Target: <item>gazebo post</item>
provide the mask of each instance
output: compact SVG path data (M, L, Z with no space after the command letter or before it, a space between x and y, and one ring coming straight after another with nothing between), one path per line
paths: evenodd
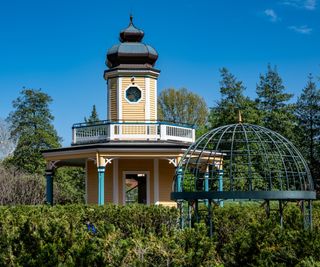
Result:
M206 171L204 175L204 191L207 192L209 191L209 169L207 165ZM208 207L208 200L205 200L205 203Z
M223 175L224 171L223 170L219 170L218 173L219 177L218 175L218 191L221 192L223 191ZM220 207L223 207L224 205L224 204L223 200L220 200L219 203Z
M53 168L49 168L51 169L46 169L45 173L46 181L46 200L47 204L53 205L53 175L54 171Z

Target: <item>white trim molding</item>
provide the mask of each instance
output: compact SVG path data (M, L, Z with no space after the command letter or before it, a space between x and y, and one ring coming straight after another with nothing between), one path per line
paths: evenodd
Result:
M111 109L110 96L111 92L109 91L111 90L110 87L111 87L110 84L109 80L107 80L107 120L111 120Z
M126 101L130 104L137 104L141 102L144 98L145 95L143 91L140 86L135 83L133 84L131 84L124 89L123 92L123 96ZM132 102L128 100L126 96L126 91L131 87L135 87L139 89L141 93L141 98L136 102Z
M122 174L122 204L125 205L125 185L126 175L129 174L146 174L146 180L147 200L147 205L150 205L150 171L123 171Z
M154 159L154 204L157 205L159 204L159 159Z
M154 84L155 82L154 88L155 92L154 93L154 101L155 115L155 119L158 120L157 107L157 103L158 105L157 100L157 96L158 98L157 93L157 79L154 79Z

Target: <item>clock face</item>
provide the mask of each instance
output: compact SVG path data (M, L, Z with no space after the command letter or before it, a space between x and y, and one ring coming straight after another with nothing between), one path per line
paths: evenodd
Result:
M129 102L138 102L141 98L141 90L139 88L135 87L131 87L126 90L126 97Z

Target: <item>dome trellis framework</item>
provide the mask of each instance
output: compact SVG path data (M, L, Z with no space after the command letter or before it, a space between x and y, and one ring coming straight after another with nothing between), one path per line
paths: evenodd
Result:
M281 226L283 222L283 210L287 201L300 201L305 221L305 226L311 226L311 200L316 199L312 178L306 162L296 147L288 140L276 132L260 126L241 123L223 126L212 130L201 137L186 151L177 168L171 198L177 201L180 208L180 225L192 225L191 210L194 209L194 217L197 222L199 215L199 203L204 202L208 208L208 222L210 226L210 231L212 235L212 203L223 205L223 200L229 199L238 200L244 199L249 200L264 200L267 213L270 214L270 201L277 200ZM184 210L184 203L188 204Z

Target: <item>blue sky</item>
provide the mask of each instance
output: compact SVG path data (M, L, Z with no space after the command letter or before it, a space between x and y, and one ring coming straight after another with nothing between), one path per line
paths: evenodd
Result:
M320 72L320 1L314 0L251 0L189 1L185 0L167 1L123 0L119 1L87 0L0 0L0 118L5 118L12 109L12 100L16 99L23 86L30 88L40 88L54 98L51 109L55 119L54 124L65 145L69 145L71 141L71 127L73 123L80 122L90 113L92 105L96 104L101 119L106 119L106 87L103 74L107 49L118 42L118 33L129 24L129 13L133 13L135 25L145 31L144 42L153 46L160 53L156 67L160 69L159 89L171 87L185 87L199 94L205 98L210 107L219 97L219 68L226 67L240 79L247 86L246 94L255 98L255 88L260 73L264 73L268 63L277 66L288 92L299 95L306 82L307 74L311 72L318 77Z

